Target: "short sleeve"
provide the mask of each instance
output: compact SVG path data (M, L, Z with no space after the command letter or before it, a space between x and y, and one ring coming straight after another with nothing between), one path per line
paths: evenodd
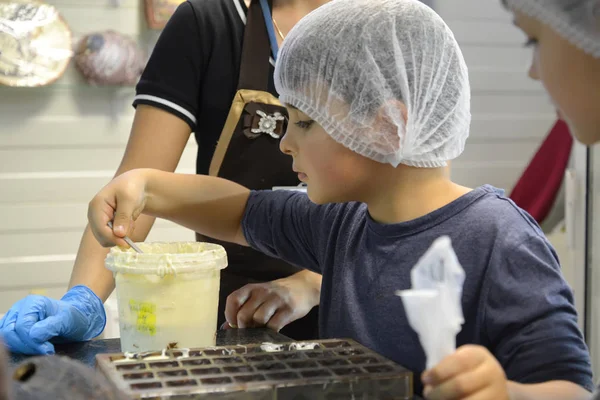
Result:
M505 369L508 379L524 383L538 383L550 380L563 380L575 383L591 391L593 387L589 352L577 323L577 314L574 306L573 293L562 276L556 255L546 240L536 234L520 244L507 256L506 251L502 251L504 259L493 261L486 283L488 295L485 313L486 338L491 342L487 345Z
M242 224L245 237L251 247L270 256L282 259L296 266L322 273L322 262L328 239L323 228L332 215L330 206L320 206L311 202L306 194L288 191L253 191L249 198Z
M189 124L193 132L196 127L196 116L198 112L198 94L201 83L201 72L203 68L204 57L200 35L200 29L195 10L189 2L183 2L176 10L162 32L153 51L137 86L133 105L145 104L154 106L165 110L179 117Z

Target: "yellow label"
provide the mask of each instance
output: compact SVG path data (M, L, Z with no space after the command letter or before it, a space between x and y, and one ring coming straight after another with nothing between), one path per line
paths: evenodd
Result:
M156 334L156 305L151 303L142 302L138 302L134 300L129 300L129 307L132 313L137 313L136 324L136 328L138 332L146 334L153 336Z

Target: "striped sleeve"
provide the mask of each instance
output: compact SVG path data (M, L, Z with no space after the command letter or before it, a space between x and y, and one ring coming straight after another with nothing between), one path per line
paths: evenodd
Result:
M201 83L201 75L204 59L198 21L193 8L188 2L184 2L177 9L162 32L152 53L136 88L136 95L133 102L134 107L140 104L150 105L162 109L175 115L187 123L193 132L196 128L198 109L198 95Z

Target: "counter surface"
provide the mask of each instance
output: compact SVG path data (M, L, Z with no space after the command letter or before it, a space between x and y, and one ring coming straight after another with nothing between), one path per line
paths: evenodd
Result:
M62 344L56 344L55 347L57 355L63 355L81 362L91 367L95 367L95 355L103 353L117 353L121 352L119 339L101 339L85 342ZM293 341L288 337L268 329L229 329L217 331L217 346L244 344L267 342L279 343ZM14 365L29 357L24 355L11 353L9 359L10 366Z

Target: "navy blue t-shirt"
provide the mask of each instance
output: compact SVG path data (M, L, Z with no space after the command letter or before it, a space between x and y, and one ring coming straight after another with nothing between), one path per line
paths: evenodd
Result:
M316 205L303 193L280 191L256 191L251 193L243 221L244 234L249 244L256 249L299 266L311 268L323 275L320 305L320 333L323 338L352 338L413 371L417 394L423 390L419 378L425 367L425 356L417 336L408 323L401 300L394 291L411 288L410 271L434 240L443 235L448 235L466 275L462 296L465 323L457 337L457 345L478 344L487 347L503 366L508 379L522 383L538 383L551 380L571 381L591 390L593 386L589 353L577 324L572 291L562 276L557 256L534 220L498 190L490 186L484 186L423 217L404 223L385 225L372 220L364 203Z

